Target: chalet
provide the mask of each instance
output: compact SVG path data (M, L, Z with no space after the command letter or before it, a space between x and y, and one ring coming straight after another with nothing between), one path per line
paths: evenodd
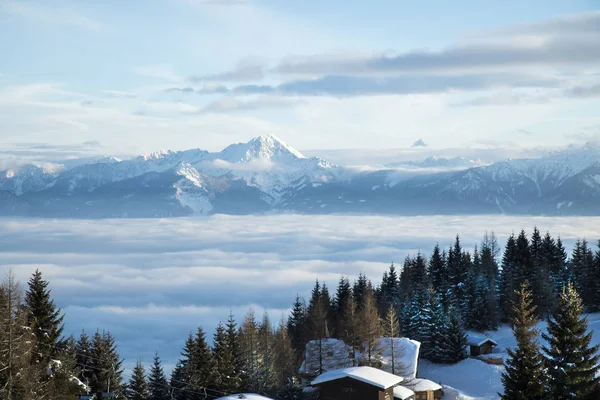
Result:
M341 340L330 338L324 338L322 339L309 341L306 345L304 356L304 360L299 370L299 374L304 384L308 384L315 378L322 373L333 370L351 367L357 364L353 349Z
M497 346L497 343L488 337L481 335L473 333L469 333L467 337L467 344L470 349L470 356L474 357L487 354L491 354L493 350L493 347Z
M265 397L257 394L247 393L243 393L239 394L235 394L227 395L227 396L216 399L217 400L238 400L242 399L249 400L272 400L271 398Z
M319 389L319 400L394 400L394 387L403 381L403 378L372 367L352 367L330 371L319 375L311 384Z
M425 379L419 378L415 378L403 382L403 386L413 391L414 393L414 400L439 400L443 397L442 386L432 381Z

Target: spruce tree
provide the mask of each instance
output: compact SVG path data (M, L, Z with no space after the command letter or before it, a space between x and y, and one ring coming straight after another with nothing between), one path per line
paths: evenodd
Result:
M353 287L353 295L357 305L360 309L364 301L364 296L367 290L368 284L368 280L363 273L359 273L358 279L354 282Z
M159 355L156 352L153 360L153 364L151 368L148 380L148 391L149 393L148 400L170 400L170 395L169 384L166 378Z
M25 297L25 306L28 312L27 323L34 333L36 340L34 355L32 358L32 363L37 364L47 365L51 358L60 352L64 316L51 298L48 287L49 283L43 279L42 274L39 270L36 270L28 282L28 288Z
M332 308L332 318L335 333L335 337L341 338L342 330L342 316L343 312L349 299L352 295L352 291L348 277L342 276L339 281L335 296L334 305Z
M439 299L439 295L431 287L428 292L428 297L426 305L422 310L422 321L421 348L421 353L423 358L431 361L436 362L441 359L444 345L443 330L447 323L442 306Z
M113 393L118 396L122 394L123 390L122 385L122 361L119 356L114 338L110 332L106 331L101 334L97 331L92 340L91 359L93 364L91 368L93 372L91 384L92 393L99 393L106 392Z
M589 400L596 399L599 392L600 380L597 376L600 367L598 363L600 359L597 353L599 346L590 346L593 331L587 332L588 324L587 318L582 318L583 305L580 297L572 285L568 284L560 296L556 309L548 323L548 332L541 335L549 344L543 347L545 355L545 363L549 380L545 399L562 400L572 399Z
M449 312L448 323L442 328L441 337L441 351L438 360L442 363L456 363L466 358L466 354L465 350L467 343L467 337L458 311L454 309L450 309Z
M239 336L240 352L242 359L242 380L241 387L242 391L251 392L258 392L260 388L260 359L258 337L258 330L259 326L255 318L254 312L251 308L246 315L239 329Z
M233 357L233 362L232 375L230 375L228 384L229 388L228 392L236 392L240 390L242 386L242 376L243 360L239 340L239 334L236 322L232 312L230 312L226 327L226 343L230 350Z
M296 298L287 322L287 330L292 342L292 345L296 353L296 359L301 359L307 339L306 314L306 307L301 297L297 293Z
M235 375L235 358L233 353L233 349L229 346L227 338L227 332L222 323L219 323L213 338L213 356L214 362L213 381L211 387L223 392L231 392L236 389L231 387L230 378Z
M129 400L147 400L149 395L145 372L142 362L138 360L133 370L132 375L127 386L126 391L126 398Z
M91 358L92 356L92 344L88 335L83 330L76 343L76 361L79 371L79 379L87 385L89 385L95 371L93 370L94 362Z
M197 331L192 343L192 349L187 366L187 373L189 377L187 388L190 392L199 392L201 391L212 382L214 365L211 352L206 341L205 333L202 327L198 327Z
M512 323L513 327L513 333L517 341L517 349L507 349L508 357L505 363L505 371L502 375L502 380L504 387L504 393L500 395L503 400L521 399L526 400L543 400L545 379L542 358L537 337L539 333L535 327L537 322L535 315L535 307L527 283L523 283L516 294Z
M507 240L502 260L502 271L500 276L499 289L499 303L503 321L510 321L513 317L513 307L518 280L517 255L516 239L513 233Z

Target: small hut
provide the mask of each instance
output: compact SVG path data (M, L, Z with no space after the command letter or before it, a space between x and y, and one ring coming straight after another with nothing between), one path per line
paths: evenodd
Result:
M469 333L467 337L467 344L470 349L470 356L475 357L482 355L488 354L492 353L494 347L498 344L490 338L480 335L473 333Z
M318 376L311 384L319 389L319 400L394 400L394 395L393 388L402 382L403 378L372 367L352 367L327 372Z
M430 380L426 379L418 378L414 378L416 379L411 379L403 383L403 387L404 386L414 392L414 400L439 400L443 397L442 386Z

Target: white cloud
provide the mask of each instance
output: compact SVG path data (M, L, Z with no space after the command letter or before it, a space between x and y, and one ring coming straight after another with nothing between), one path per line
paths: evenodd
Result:
M98 33L103 33L108 32L112 29L108 25L94 20L82 14L72 7L68 8L59 6L56 4L50 7L31 2L6 0L0 3L0 8L10 13L19 15L34 22L41 22L45 24L60 25L67 25Z
M133 67L133 71L137 74L141 76L162 80L173 82L179 82L183 80L179 75L175 73L171 65L163 64L157 64L159 65L141 66Z

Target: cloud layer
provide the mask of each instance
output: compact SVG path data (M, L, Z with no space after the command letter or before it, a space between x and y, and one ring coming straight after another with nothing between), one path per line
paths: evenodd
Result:
M360 271L377 281L390 262L401 263L406 256L421 251L428 255L436 242L448 247L456 233L460 233L465 246L471 247L478 243L484 231L494 230L502 243L513 230L530 229L535 225L556 235L560 234L569 247L577 237L586 237L591 241L600 238L600 220L595 218L450 217L309 216L286 215L276 216L217 216L207 218L80 221L76 220L0 220L0 264L2 271L11 267L23 283L36 268L40 268L51 282L53 296L67 314L67 332L77 334L84 328L91 333L97 328L111 329L116 334L122 355L131 363L138 357L149 363L154 352L159 351L169 366L174 364L187 333L202 325L211 334L218 321L227 318L230 308L239 320L251 305L260 316L266 309L275 322L288 310L297 292L307 298L316 278L334 287L341 274L355 278Z

